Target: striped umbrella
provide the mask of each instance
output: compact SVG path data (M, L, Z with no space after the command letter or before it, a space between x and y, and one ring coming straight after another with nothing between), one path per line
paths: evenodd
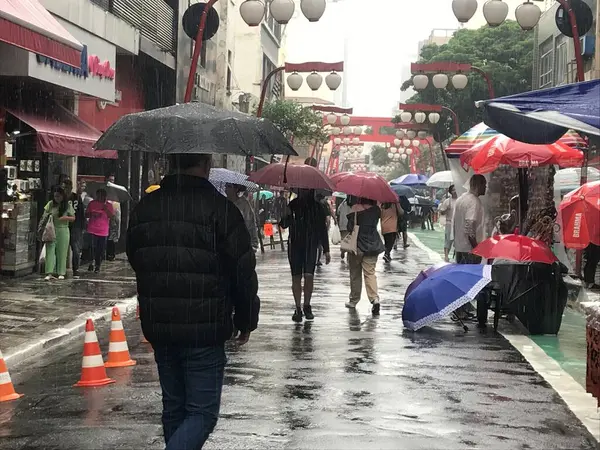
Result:
M476 125L457 138L445 149L446 155L450 158L457 158L465 151L469 150L474 146L494 136L497 136L499 133L482 122ZM586 143L577 132L570 130L557 141L560 142L571 147L582 148L586 147Z

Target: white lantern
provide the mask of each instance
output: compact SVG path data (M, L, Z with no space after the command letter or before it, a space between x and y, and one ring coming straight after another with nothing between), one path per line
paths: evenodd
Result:
M423 90L428 86L429 81L429 77L426 75L422 74L418 74L413 77L413 86L416 91Z
M271 14L275 20L280 24L287 24L292 17L295 10L295 4L293 0L272 0L270 6L270 10Z
M355 136L352 140L352 142L355 146L356 145L360 144L360 138L356 137Z
M331 125L335 124L337 121L337 115L332 113L329 113L326 117L327 122Z
M427 117L425 113L421 112L417 112L414 116L416 122L419 123L424 123Z
M317 72L313 72L307 76L306 79L308 85L311 90L316 91L321 87L323 81L323 77L318 73Z
M420 143L420 141L415 139L416 140L413 140L411 144L412 144L413 147L419 147Z
M402 144L403 144L404 147L406 147L410 146L411 142L411 140L409 139L404 139Z
M516 8L515 13L516 20L523 30L530 30L534 28L537 24L541 16L541 11L539 7L529 1L527 1Z
M344 135L351 135L353 131L352 127L347 126L343 128L343 131Z
M415 131L411 130L408 130L406 134L407 138L412 140L413 139L414 139L416 135Z
M362 135L363 129L362 131L362 127L358 126L356 127L354 127L353 131L355 135Z
M394 154L390 153L388 153L388 158L391 159L394 157Z
M342 139L338 137L334 138L334 144L336 145L340 145L342 143Z
M341 134L341 129L338 127L333 127L331 131L332 135L337 136Z
M404 147L400 147L398 150L399 155L400 154L404 154L406 150Z
M311 22L315 22L319 20L323 15L325 11L326 7L326 0L302 0L300 5L303 15Z
M445 89L447 85L449 80L447 75L442 73L440 73L433 76L433 84L436 88L441 89Z
M402 160L406 160L407 159L407 155L406 153L401 155L400 155Z
M427 136L427 132L425 131L419 131L417 134L417 136L421 139L425 139Z
M460 23L466 23L472 18L475 13L477 9L477 0L453 0L452 5L452 9L455 16Z
M464 74L460 73L456 73L452 78L452 84L455 89L460 90L464 89L467 86L468 82L468 77Z
M394 141L394 145L397 147L399 147L402 143L403 142L399 139L397 137Z
M326 84L330 90L334 90L338 89L341 84L342 80L342 78L338 73L334 71L329 74L325 77L325 80Z
M400 118L403 123L407 123L411 121L412 117L412 114L409 112L403 112L400 114Z
M395 153L399 150L395 147L391 147L390 150L392 153Z
M265 5L262 1L258 0L245 0L240 6L240 13L243 19L247 25L252 26L258 26L261 22L264 16L265 10Z
M435 113L430 113L428 117L431 124L436 124L439 122L440 118L441 117L439 113L437 113L433 112Z
M291 73L287 78L287 83L290 88L294 91L295 91L299 90L303 82L303 77L296 72Z
M343 142L344 144L349 145L351 141L350 138L346 138L348 137L344 138L343 137Z
M349 149L345 146L341 146L340 149L341 152L344 152L348 150Z
M508 14L509 8L507 4L501 0L489 0L484 3L483 9L483 14L489 26L496 27L500 25L505 21Z
M340 123L344 126L345 126L349 125L350 121L351 120L349 115L345 114L340 117Z
M404 137L405 133L403 130L397 130L395 134L398 139L402 139Z
M399 159L401 155L397 153L395 153L394 155L393 153L393 158L397 160Z
M413 153L413 149L411 148L407 148L406 151L406 155L411 155Z

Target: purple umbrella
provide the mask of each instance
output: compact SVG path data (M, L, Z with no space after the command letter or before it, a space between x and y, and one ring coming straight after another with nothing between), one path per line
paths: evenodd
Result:
M429 277L435 272L443 267L444 267L451 263L445 262L440 262L420 272L412 283L408 287L405 294L406 299L412 291L424 280Z
M428 179L430 179L426 176L421 174L414 174L413 173L409 174L403 175L391 181L390 180L390 185L397 185L416 186L421 185L425 186Z

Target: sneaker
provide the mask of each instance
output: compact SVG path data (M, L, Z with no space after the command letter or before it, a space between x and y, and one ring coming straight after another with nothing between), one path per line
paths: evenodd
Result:
M323 265L321 261L319 261L321 260L317 261L316 265L317 267L321 267Z
M94 271L94 266L95 265L91 264L88 267L88 272L90 272Z
M406 243L408 244L404 244L403 247L405 249L411 246L409 245L411 244Z
M75 279L79 279L80 277L79 271L73 271L73 278Z
M294 322L298 322L298 323L303 321L303 316L302 309L300 308L296 308L295 312L292 317L292 319Z
M97 274L100 272L100 268L98 267L97 267L94 269L94 273Z
M346 302L345 305L346 308L354 310L355 308L356 310L356 304L350 302Z
M304 306L303 310L304 312L305 319L308 321L313 321L314 319L314 314L312 313L312 309L310 305L308 306Z
M43 279L46 281L51 281L54 277L52 275L48 275Z
M384 254L383 260L388 263L392 261L392 260L391 256L386 254L385 256Z
M59 277L58 275L58 280L65 280L65 276L64 275L60 275Z
M374 303L372 307L372 314L376 316L380 315L380 304L378 303Z

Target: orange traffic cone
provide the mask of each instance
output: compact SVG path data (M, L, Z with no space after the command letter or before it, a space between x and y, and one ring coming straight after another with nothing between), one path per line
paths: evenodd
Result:
M107 368L134 366L137 362L131 359L121 318L120 312L118 308L114 306L112 313L112 320L109 341L109 345L108 358L105 364Z
M139 304L138 302L136 313L136 319L139 320L140 320L140 311ZM149 343L143 334L143 332L142 331L142 336L141 343Z
M116 381L107 377L103 359L92 319L88 319L86 323L86 328L83 354L81 380L73 386L79 387L97 387L113 383Z
M19 398L23 396L23 394L19 394L15 392L12 382L11 378L6 365L1 350L0 352L0 402L11 401Z

